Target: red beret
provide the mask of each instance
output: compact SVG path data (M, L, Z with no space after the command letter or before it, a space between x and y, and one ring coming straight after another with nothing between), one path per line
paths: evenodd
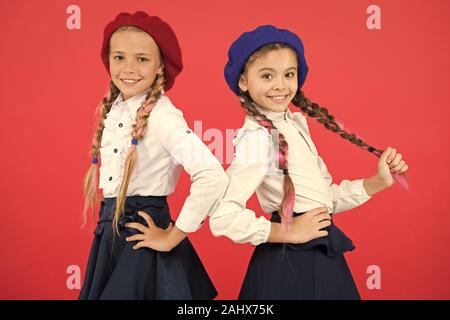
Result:
M157 16L150 16L142 11L138 11L133 14L125 12L120 13L115 19L107 24L104 30L104 34L101 55L103 62L109 74L109 45L112 34L119 28L123 26L134 26L146 32L154 39L160 50L164 63L166 81L164 89L167 91L173 86L175 78L183 69L181 50L177 38L175 34L169 25Z

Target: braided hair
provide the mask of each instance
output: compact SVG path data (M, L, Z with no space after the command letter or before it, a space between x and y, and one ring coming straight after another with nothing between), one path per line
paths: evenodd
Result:
M316 103L311 101L304 95L303 91L299 90L296 94L292 100L292 104L300 109L310 117L316 119L320 123L327 129L331 131L339 134L343 139L347 140L352 143L363 149L375 154L375 155L380 156L383 151L371 146L356 135L348 132L336 121L334 116L330 114L326 108L320 106Z
M333 115L329 114L328 110L311 101L304 95L303 91L298 90L292 101L293 105L299 108L310 117L314 118L326 128L338 134L343 138L358 146L363 149L375 154L379 157L383 151L375 148L366 143L359 137L352 133L347 132L343 128L335 119ZM295 199L295 188L289 175L287 158L289 146L283 135L278 132L279 145L279 149L277 153L278 167L284 173L283 196L279 209L283 226L286 231L292 222L293 207ZM241 89L239 96L241 104L245 111L252 119L265 128L272 134L276 128L272 121L259 111L256 104L251 98L248 92L243 92ZM280 43L272 43L262 47L251 55L247 61L243 73L244 75L247 71L249 66L266 53L273 50L277 50L285 48L291 49L297 58L295 51L288 45Z
M295 191L293 183L288 171L288 162L287 158L288 152L288 144L283 134L279 132L272 121L265 115L258 110L255 102L253 102L249 94L240 90L240 100L242 106L248 115L260 125L267 129L270 135L278 133L278 137L279 146L277 154L277 162L279 169L284 173L284 195L279 208L282 224L286 228L288 228L292 222L292 214L295 197Z
M144 100L141 104L137 111L135 124L133 124L131 135L132 140L132 144L127 153L124 168L124 172L122 181L120 185L116 202L113 220L113 229L119 235L118 223L120 218L124 213L126 196L128 187L137 162L137 153L136 146L140 140L144 137L148 124L148 119L153 108L159 98L163 92L166 80L164 72L164 65L161 55L160 58L162 71L157 75ZM92 159L92 163L85 175L83 182L84 199L85 199L83 211L83 227L86 223L87 219L87 212L91 209L93 221L94 219L94 208L97 203L101 201L103 197L97 193L97 186L98 158L100 154L100 148L104 125L104 121L114 102L121 92L111 80L109 94L103 100L96 110L99 117L97 129L95 131L90 152ZM145 32L138 28L130 26L125 26L120 28L115 31L130 30L141 32Z

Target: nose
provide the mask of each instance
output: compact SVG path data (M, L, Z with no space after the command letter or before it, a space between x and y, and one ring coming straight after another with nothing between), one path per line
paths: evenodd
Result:
M128 59L123 65L122 73L123 72L125 74L131 73L135 73L135 65L134 61L129 61L132 59Z
M285 78L283 77L276 77L273 83L272 89L278 91L283 91L286 87Z

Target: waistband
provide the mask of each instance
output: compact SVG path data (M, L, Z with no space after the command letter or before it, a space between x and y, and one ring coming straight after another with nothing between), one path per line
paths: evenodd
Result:
M139 233L138 230L126 228L124 224L131 222L137 222L146 226L148 225L142 217L138 215L138 211L142 211L151 216L156 226L163 228L167 228L171 220L167 200L167 196L128 196L125 201L125 208L124 213L118 220L119 232L125 231L129 234ZM106 224L110 224L113 220L113 216L116 205L117 197L111 197L109 198L104 198L100 205L98 225L94 233L97 235L101 235Z
M339 228L335 226L333 220L331 220L331 225L320 230L325 230L328 232L328 236L314 239L308 242L300 244L285 244L286 248L294 250L306 250L316 246L323 246L326 250L326 254L329 256L336 256L342 254L343 252L350 251L354 250L355 248L351 239L346 236ZM281 219L280 214L276 211L272 213L271 222L280 223ZM293 212L294 217L299 216L307 212L301 212L299 213Z
M167 205L167 196L127 196L125 202L125 206L133 207L134 206L138 207L146 204L149 205L149 204L163 206ZM108 198L104 198L103 202L107 205L114 205L116 201L117 197L110 197Z

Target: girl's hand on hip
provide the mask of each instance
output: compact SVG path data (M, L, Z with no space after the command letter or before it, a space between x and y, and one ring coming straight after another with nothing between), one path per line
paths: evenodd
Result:
M292 234L290 243L298 244L307 242L317 238L324 237L328 236L328 232L322 229L331 225L331 216L328 212L328 208L324 207L319 207L308 211L301 215L293 218L292 230L291 231Z
M134 251L135 250L146 247L157 251L166 252L170 251L174 247L169 244L169 234L173 227L172 223L165 229L157 227L154 222L150 215L140 210L138 213L142 218L144 218L148 226L148 227L136 222L127 223L126 227L138 230L142 234L137 234L126 238L126 242L134 241L138 241L133 247Z

